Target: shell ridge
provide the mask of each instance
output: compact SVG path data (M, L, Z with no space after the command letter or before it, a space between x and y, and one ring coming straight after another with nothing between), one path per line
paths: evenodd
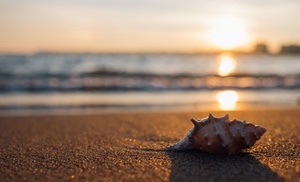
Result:
M223 124L225 131L228 135L227 135L229 138L230 142L226 143L224 148L229 152L231 151L229 151L230 147L229 149L230 146L229 145L233 143L234 139L234 137L230 129L230 127L227 121L226 123L224 122ZM233 146L235 145L231 145L231 147Z

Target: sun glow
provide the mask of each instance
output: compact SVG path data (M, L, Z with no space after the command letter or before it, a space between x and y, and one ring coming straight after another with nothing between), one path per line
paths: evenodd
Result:
M236 68L236 62L234 58L229 55L221 55L219 59L219 66L218 71L219 75L224 76L230 75L229 74L234 72Z
M217 46L223 49L228 50L232 49L247 43L249 40L248 36L244 28L243 22L240 20L234 17L221 17L223 18L216 19L214 22L212 31L209 33L208 37L211 42Z
M239 97L238 93L236 91L226 90L227 91L222 91L218 93L217 93L216 97L217 95L217 100L221 109L226 110L232 110L236 108L236 102L238 101Z

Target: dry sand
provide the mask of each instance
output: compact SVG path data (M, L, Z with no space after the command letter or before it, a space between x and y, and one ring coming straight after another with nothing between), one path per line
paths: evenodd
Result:
M125 114L115 114L80 116L47 116L25 117L0 117L0 181L136 181L300 181L300 110L269 110L256 111L235 111L229 112L231 118L245 119L256 124L263 126L269 130L251 150L239 155L226 156L214 155L196 151L176 152L155 151L180 140L193 125L188 120L192 117L200 118L208 116L208 112L180 112ZM211 112L216 116L222 116L226 112Z

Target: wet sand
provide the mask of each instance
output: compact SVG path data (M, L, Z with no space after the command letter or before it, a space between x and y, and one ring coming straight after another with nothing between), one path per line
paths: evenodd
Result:
M172 150L168 152L156 150L176 142L181 139L192 126L191 117L201 118L207 116L209 112L182 112L111 114L76 116L52 116L0 117L0 181L136 181L300 181L300 109L277 109L273 110L265 109L257 111L234 111L228 112L231 118L245 119L256 124L264 127L268 130L262 138L253 148L241 154L229 156L225 155L214 155L196 151L177 152ZM222 116L227 112L211 112L216 116Z

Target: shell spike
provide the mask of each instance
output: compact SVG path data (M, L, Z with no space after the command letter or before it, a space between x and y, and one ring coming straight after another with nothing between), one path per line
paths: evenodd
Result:
M210 121L211 120L214 120L216 118L210 113L208 117Z
M197 127L199 125L196 119L192 118L191 120L195 127Z
M229 122L230 120L229 119L229 115L227 113L223 118L224 120Z

